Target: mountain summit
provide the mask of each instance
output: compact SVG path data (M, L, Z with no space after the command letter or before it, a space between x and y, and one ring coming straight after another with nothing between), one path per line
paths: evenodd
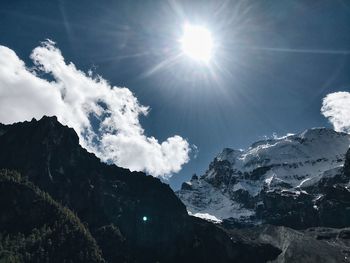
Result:
M182 189L176 193L184 203L191 214L218 222L223 220L237 226L252 225L258 225L264 223L270 223L299 228L304 228L312 226L320 226L343 227L350 218L346 203L349 199L344 199L344 195L350 197L348 189L350 174L345 174L343 168L350 142L350 135L325 128L314 128L295 135L289 135L284 137L259 141L254 143L246 150L236 150L227 148L217 155L203 176L195 176L188 182L183 183Z

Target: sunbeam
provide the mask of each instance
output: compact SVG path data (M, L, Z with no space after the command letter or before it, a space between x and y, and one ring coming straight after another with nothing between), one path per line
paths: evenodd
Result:
M319 49L308 49L288 48L268 47L261 47L249 46L247 46L242 48L247 49L264 51L275 52L297 53L316 54L335 55L348 55L350 54L350 50L339 50Z

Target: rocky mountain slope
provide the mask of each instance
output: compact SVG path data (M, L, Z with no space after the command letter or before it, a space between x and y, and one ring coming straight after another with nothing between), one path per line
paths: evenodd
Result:
M350 144L350 135L325 128L314 128L295 135L289 135L281 138L262 140L253 144L246 150L224 149L213 161L204 175L198 177L194 175L190 181L183 184L181 190L176 193L186 206L189 213L218 222L223 221L226 226L249 226L267 223L292 227L301 229L314 226L342 227L349 226L350 218L350 194L349 189L350 174L344 171L344 164L349 167L350 155L345 156Z
M172 191L169 186L150 176L102 163L93 154L89 153L79 145L79 140L74 130L60 124L55 117L45 117L40 120L0 126L0 168L18 171L27 183L16 183L10 192L3 191L5 206L0 206L0 220L5 223L0 230L0 236L7 236L11 228L21 240L26 239L34 228L41 228L57 221L60 213L51 213L50 206L57 211L57 202L71 210L77 215L72 219L76 220L78 226L85 230L86 236L82 235L81 240L71 240L72 251L79 248L82 243L90 242L84 253L109 262L265 262L276 258L282 250L258 240L244 240L238 235L226 232L226 230L211 223L188 215L185 207ZM0 246L0 261L5 260L6 251L11 251L11 257L21 257L23 253L30 253L22 241L15 239L13 246ZM46 255L53 240L41 238L40 252ZM41 205L36 202L48 194L55 200ZM22 217L28 212L29 218L28 224L22 224ZM80 262L68 255L65 262ZM255 247L260 247L259 254L250 253ZM63 240L70 236L65 232L60 236ZM9 183L0 181L0 187L5 184L7 189ZM50 252L53 256L60 251L54 249ZM38 220L43 223L37 226L32 224ZM33 196L40 191L39 198ZM247 255L244 260L240 259L243 255ZM47 262L39 259L35 262ZM40 232L39 237L45 234Z
M278 257L268 262L281 263L294 263L298 262L309 263L333 263L350 262L350 228L345 228L341 229L318 227L314 228L309 228L305 230L297 230L282 226L264 225L259 225L259 226L248 228L233 228L227 231L234 237L240 236L242 238L248 239L248 242L267 243L277 248L282 252L277 256ZM251 252L253 253L257 253L257 249ZM244 259L244 255L242 255L242 259Z

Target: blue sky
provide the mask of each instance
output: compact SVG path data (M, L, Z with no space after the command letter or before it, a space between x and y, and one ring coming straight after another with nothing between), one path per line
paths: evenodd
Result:
M194 173L202 174L216 154L225 147L246 148L253 142L276 133L280 135L299 132L307 128L331 125L320 112L322 100L327 94L338 91L350 91L350 3L341 0L317 1L163 1L4 1L0 2L0 44L14 50L20 58L30 65L29 54L46 38L56 42L66 61L72 61L76 67L85 71L91 69L115 86L124 86L131 90L142 104L150 107L149 115L140 120L147 136L153 136L162 141L177 134L198 147L197 158L191 155L191 159L179 173L173 175L169 182L175 190ZM172 63L165 63L179 48L178 40L185 21L197 24L205 24L219 43L214 59L216 65L213 70L186 59Z

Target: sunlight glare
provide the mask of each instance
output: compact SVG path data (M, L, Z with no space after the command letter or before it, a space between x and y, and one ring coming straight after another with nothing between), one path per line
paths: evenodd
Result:
M212 37L210 32L207 28L200 26L195 25L185 24L182 38L180 40L182 51L189 57L198 61L208 63L212 56L213 42Z

